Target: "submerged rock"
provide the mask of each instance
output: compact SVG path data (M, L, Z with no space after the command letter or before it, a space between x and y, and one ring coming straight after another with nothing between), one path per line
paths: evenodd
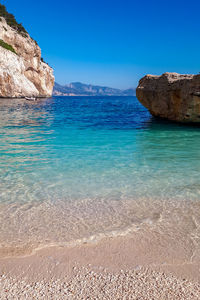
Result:
M0 97L24 97L26 96L47 97L52 95L54 80L53 72L52 68L42 61L41 56L41 49L33 39L26 33L22 34L14 28L8 25L5 18L0 17L0 88Z
M160 76L147 75L140 80L138 86L136 90L136 95L138 99L150 112L153 116L158 117L164 118L169 120L188 123L200 123L200 75L183 75L176 73L165 73Z

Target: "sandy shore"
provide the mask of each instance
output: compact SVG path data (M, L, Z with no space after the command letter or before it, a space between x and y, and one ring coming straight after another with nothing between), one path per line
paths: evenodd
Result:
M70 248L66 247L55 247L45 248L37 251L31 255L23 257L13 257L5 258L0 260L0 299L149 299L200 299L200 262L198 253L198 249L194 249L194 244L184 244L183 240L160 236L157 232L152 231L145 235L143 231L139 231L122 237L106 238L95 244L85 244Z

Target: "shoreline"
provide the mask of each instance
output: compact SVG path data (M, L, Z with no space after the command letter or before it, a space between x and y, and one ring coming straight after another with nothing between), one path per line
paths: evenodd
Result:
M25 246L9 246L0 248L0 261L4 259L15 258L19 258L33 256L37 253L44 250L44 251L53 248L58 249L62 248L69 249L79 247L81 247L85 245L89 246L96 245L101 242L101 241L114 239L119 237L123 237L138 231L139 230L140 230L136 224L132 224L132 225L126 227L121 230L115 230L106 232L102 232L86 237L85 237L71 241L61 242L52 242L48 244L40 244L33 246L29 248L27 243ZM8 253L5 256L4 253Z
M57 297L61 295L65 298L61 287L59 293L56 288L62 285L68 285L74 282L73 286L74 290L82 290L87 294L91 287L94 293L98 290L100 282L104 280L106 284L110 284L108 278L112 277L114 281L120 276L122 276L122 287L125 283L134 284L140 291L141 295L145 296L147 284L154 293L161 293L164 289L167 294L172 284L174 289L171 289L172 297L167 299L199 299L194 297L188 298L188 293L186 298L175 296L179 289L183 286L182 293L196 291L196 295L200 296L200 262L198 253L195 254L192 250L192 243L190 249L180 241L165 237L161 237L153 230L145 235L142 230L122 236L105 238L96 243L88 244L88 243L72 247L51 247L38 250L33 254L28 256L3 258L0 259L0 287L15 284L19 290L20 282L24 282L24 290L28 290L28 286L33 286L37 283L46 295L50 295L45 289L54 282ZM107 287L101 291L105 298ZM80 299L73 294L70 299ZM129 295L134 295L135 290L131 290ZM149 297L148 299L161 299L154 295L154 298ZM88 276L93 277L92 281L88 279ZM155 280L158 284L155 290ZM136 299L134 297L126 299ZM81 275L81 281L78 279ZM143 282L144 277L146 284Z

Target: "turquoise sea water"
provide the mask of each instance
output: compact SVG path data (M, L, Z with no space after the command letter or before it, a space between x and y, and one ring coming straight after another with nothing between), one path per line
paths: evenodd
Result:
M0 243L1 249L16 246L23 248L54 244L67 244L75 241L92 240L100 236L123 233L132 228L136 229L145 224L153 227L156 223L160 231L159 224L180 223L179 229L185 232L198 226L199 218L200 181L199 177L200 165L200 131L199 127L183 126L153 119L146 109L140 105L135 97L55 97L50 99L43 99L33 102L22 100L0 99Z

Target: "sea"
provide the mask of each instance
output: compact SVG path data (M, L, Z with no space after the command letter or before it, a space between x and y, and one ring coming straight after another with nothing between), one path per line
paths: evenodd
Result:
M195 242L199 244L200 204L200 128L196 126L188 126L155 119L138 101L136 97L77 97L54 97L47 99L40 99L34 102L23 99L0 99L0 256L29 253L36 249L53 245L68 246L84 243L95 243L105 237L124 236L139 230L154 230L160 234L167 234L187 239L195 237Z

